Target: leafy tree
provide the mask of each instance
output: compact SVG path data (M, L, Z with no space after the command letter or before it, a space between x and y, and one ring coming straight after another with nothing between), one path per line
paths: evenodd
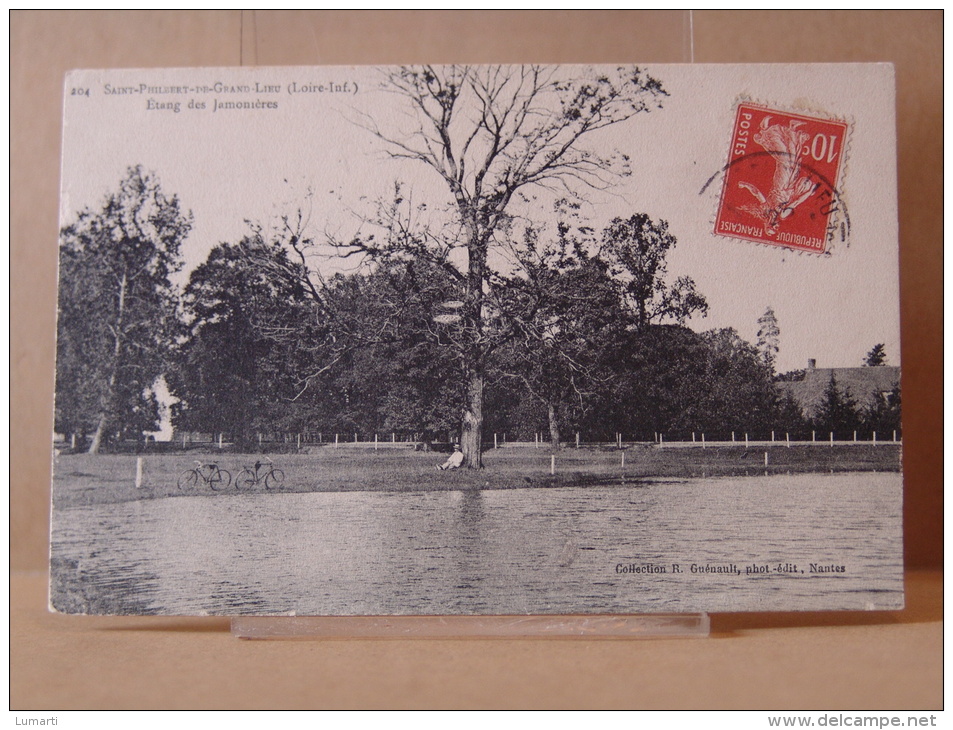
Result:
M683 323L695 314L707 315L708 307L706 300L695 288L694 280L683 276L670 285L667 280L667 254L678 242L670 232L666 221L653 221L647 214L635 214L627 219L615 218L603 232L601 254L610 264L610 272L622 283L622 297L631 322L636 330L644 330L648 325L668 322Z
M699 377L699 366L706 358L705 345L700 335L681 325L651 325L640 331L628 330L618 342L613 360L614 374L586 416L585 431L598 438L610 440L615 432L622 432L650 439L653 433L690 430L694 404L705 390L705 379Z
M770 305L758 320L757 348L764 362L773 370L780 347L780 331L777 318L773 309Z
M886 364L886 360L885 345L882 343L878 343L867 353L864 359L864 366L871 367L881 366Z
M645 214L636 214L627 219L616 218L608 225L597 242L585 226L574 233L562 223L555 243L542 244L536 235L527 236L522 247L515 252L520 274L508 282L509 300L517 299L521 306L504 312L505 320L515 323L516 337L507 349L509 374L520 377L529 391L545 405L552 444L559 444L561 418L573 410L581 418L597 390L605 390L613 377L628 377L616 366L626 358L620 345L645 333L651 326L666 323L682 323L695 314L707 312L707 303L690 278L683 277L670 284L667 280L667 254L677 243L664 221L655 222Z
M438 349L446 333L439 325L441 304L459 299L459 284L448 278L444 269L426 259L406 252L415 246L409 231L400 229L396 217L391 235L404 238L403 254L382 258L352 274L326 278L310 264L316 245L307 233L309 214L304 206L291 214L282 216L267 228L256 223L241 247L243 276L254 290L286 292L285 299L307 313L303 318L290 309L267 305L272 317L256 316L246 328L252 340L270 344L273 363L283 358L291 364L283 372L294 375L294 396L283 391L275 416L265 407L255 408L255 413L274 427L372 432L386 430L447 431L443 403L455 401L461 378L446 382L455 375Z
M515 198L533 187L607 187L615 175L627 173L627 160L622 157L603 157L582 146L594 133L658 106L665 93L660 82L636 68L620 69L612 74L587 74L571 80L560 79L557 70L534 66L434 67L402 67L388 75L387 88L404 99L415 120L412 132L382 129L381 120L366 118L363 125L385 143L392 156L421 163L434 171L451 195L456 215L456 232L428 240L416 238L409 250L405 241L392 238L384 243L360 237L348 243L357 250L375 257L388 257L396 246L439 264L455 279L462 291L458 340L466 394L462 417L462 445L467 467L482 467L483 400L488 355L497 344L487 334L493 324L487 296L493 273L490 251L505 230ZM452 256L459 248L465 259L458 266Z
M890 434L901 429L901 394L900 385L896 384L889 394L875 393L873 401L862 411L862 424L864 429L881 434Z
M396 431L422 433L425 443L440 433L455 434L459 423L456 415L461 402L462 384L457 362L450 352L447 339L453 336L444 320L453 320L458 294L454 285L439 268L417 259L383 263L370 272L336 277L327 289L328 308L333 314L331 327L336 339L346 344L338 360L323 378L324 390L338 393L343 400L335 422L342 428L379 432Z
M618 283L618 305L626 331L625 336L615 336L617 352L610 358L620 365L612 377L629 381L613 399L616 404L625 404L628 411L617 424L614 430L647 433L668 428L687 413L691 402L690 394L698 386L693 368L700 353L694 335L681 327L690 317L707 314L708 304L690 277L680 277L670 284L667 275L667 256L677 244L675 236L669 232L667 221L653 221L647 214L639 213L626 218L616 218L603 230L599 246L599 258L605 262L610 276ZM603 411L612 412L616 407L608 403ZM640 372L633 378L632 366Z
M586 431L605 439L617 431L650 440L655 432L684 436L696 430L725 438L732 432L757 432L780 428L795 433L803 427L803 418L796 404L781 395L774 384L771 372L754 346L740 338L732 328L697 333L683 326L654 324L639 332L631 331L620 341L614 360L616 374L601 392L587 418Z
M850 432L860 427L861 423L861 414L856 401L850 392L849 388L840 389L833 373L824 392L822 400L816 411L812 420L815 428L820 431L835 432Z
M810 428L810 421L805 415L799 403L790 393L781 391L778 396L775 415L772 426L792 435L806 433Z
M294 427L302 418L303 405L294 398L304 387L299 375L312 365L311 352L299 346L302 341L320 339L320 323L316 321L313 305L297 278L270 276L270 269L260 264L270 258L276 267L294 267L285 250L251 235L237 244L222 244L213 249L205 262L193 270L183 296L185 333L174 368L169 377L172 390L181 401L173 406L175 426L192 430L229 433L239 444L249 444L255 432Z
M704 431L726 435L732 431L767 431L780 427L796 431L802 424L798 410L791 411L791 403L781 397L774 383L772 366L764 360L763 352L740 337L735 330L728 328L708 332L703 335L707 348L707 357L703 369L707 383L706 394L695 403L697 410L696 421Z
M614 340L612 332L624 329L627 320L621 306L618 282L613 279L605 262L586 253L581 241L569 235L568 227L560 225L556 241L547 244L541 241L538 230L528 228L522 246L513 248L518 270L499 290L501 315L512 332L510 339L494 356L492 364L503 376L518 379L526 390L544 407L553 448L558 450L561 440L561 424L570 411L584 409L586 397L601 386L608 373L601 360Z
M179 248L192 226L192 215L183 211L177 197L164 194L157 177L138 166L129 168L117 189L106 196L99 211L85 210L61 231L56 401L58 428L67 433L93 434L88 452L97 453L110 434L128 432L139 435L145 429L156 427L157 404L149 389L165 369L175 332L176 293L169 277L180 268Z
M807 370L803 369L795 369L797 370L788 371L784 373L777 374L775 377L776 382L800 382L804 380L807 374Z

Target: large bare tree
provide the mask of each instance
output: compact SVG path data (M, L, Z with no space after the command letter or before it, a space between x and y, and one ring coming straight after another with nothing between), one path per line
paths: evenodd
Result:
M466 389L461 438L467 467L482 467L483 402L486 357L493 344L487 328L494 315L488 310L488 290L493 273L489 260L490 249L502 239L515 202L533 186L571 194L586 188L607 189L619 175L629 174L627 157L617 153L602 154L586 147L600 131L660 106L666 93L660 82L637 67L583 69L531 66L399 67L387 75L384 88L402 97L411 122L411 129L397 129L392 118L363 117L360 123L382 141L391 157L420 163L436 173L450 192L456 220L452 235L414 236L415 252L451 269L463 292L457 329L465 344L460 348ZM370 255L393 254L392 244L357 238L347 244Z

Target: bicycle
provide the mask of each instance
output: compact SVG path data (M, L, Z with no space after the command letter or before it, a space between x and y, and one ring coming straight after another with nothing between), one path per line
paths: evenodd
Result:
M274 467L273 461L266 456L267 464L257 460L253 467L244 467L235 480L236 488L240 490L248 489L259 484L263 483L266 489L278 488L283 484L285 476L283 471Z
M214 463L204 463L196 460L197 468L189 469L182 471L178 478L178 488L183 489L196 487L200 482L208 486L214 491L219 491L227 488L231 483L231 474Z

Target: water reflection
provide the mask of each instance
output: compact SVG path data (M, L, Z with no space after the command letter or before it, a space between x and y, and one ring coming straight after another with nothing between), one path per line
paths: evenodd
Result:
M186 613L276 613L323 614L588 612L804 609L835 605L844 608L898 607L902 601L900 476L896 474L803 474L550 489L401 493L245 494L211 498L183 497L58 510L53 525L53 595L62 610L101 612ZM692 572L691 566L762 566L791 563L804 572L739 575L719 572ZM810 573L809 563L845 565L845 573ZM618 565L664 566L665 572L618 572Z

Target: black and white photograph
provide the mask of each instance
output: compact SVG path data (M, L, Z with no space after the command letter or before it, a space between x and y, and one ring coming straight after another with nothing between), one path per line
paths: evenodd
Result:
M644 65L634 66L399 66L82 70L66 75L64 94L49 605L60 614L251 616L551 615L903 609L904 605L895 75L891 65Z

